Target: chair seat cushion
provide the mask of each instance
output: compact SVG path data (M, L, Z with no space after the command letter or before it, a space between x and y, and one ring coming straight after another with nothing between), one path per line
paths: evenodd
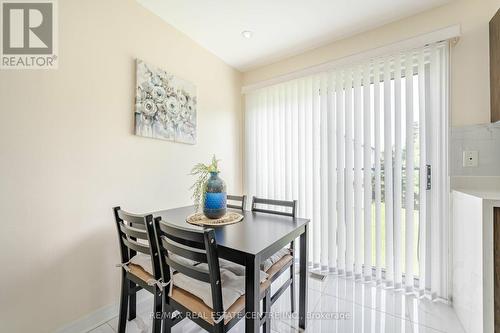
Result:
M199 316L210 324L214 324L213 317L212 318L214 312L213 308L207 305L203 300L192 293L182 288L178 287L175 282L176 280L174 277L174 284L170 298L183 306L193 313ZM224 322L227 324L232 318L237 317L240 312L241 314L245 307L245 296L241 294L233 303L228 305L229 306L224 305L225 312L226 314ZM269 280L265 280L260 286L261 295L270 285ZM177 273L173 276L182 275L183 274ZM204 283L195 280L196 283ZM223 285L223 295L224 293L224 283Z
M211 297L210 286L210 284L191 279L179 273L174 273L174 285L172 289L172 293L170 297L193 313L199 316L210 324L214 324L213 317L214 310L201 299L190 292L177 286L177 284L183 285L190 289L189 290L199 293L201 288L203 294L207 294ZM245 304L244 289L243 291L243 295L240 296L230 304L228 300L224 300L224 296L225 294L227 299L227 283L226 286L226 292L224 292L224 281L223 283L223 300L224 308L226 313L225 322L226 324L244 310ZM146 282L151 279L153 279L153 276L144 270L141 266L132 263L129 264L130 272L141 279ZM266 289L270 287L270 281L266 279L260 285L260 291L262 295ZM205 284L206 286L197 286L193 288L193 283ZM188 279L193 280L186 283L185 279L180 276L182 275ZM208 288L208 290L202 290ZM211 304L211 298L209 303Z
M142 267L144 271L148 272L151 276L153 273L152 266L150 256L142 253L138 253L129 261L133 264ZM245 276L245 266L241 265L223 259L219 259L219 264L221 269L226 269L232 272L236 275L241 276ZM170 254L170 258L184 265L195 265L196 262L174 254ZM267 272L261 271L260 274L260 282L264 282L268 276Z
M236 309L234 305L245 293L245 267L220 258L220 270L222 289L223 308L227 313L230 310L237 313L241 310L237 304ZM180 298L179 303L185 299L186 292L196 299L194 309L188 308L194 312L199 312L198 310L208 311L212 313L212 297L210 284L189 277L178 272L173 274L173 290L180 289L183 293L178 293ZM146 281L153 278L153 274L150 256L138 252L130 261L130 265L131 273ZM208 265L205 263L197 264L193 261L171 253L170 258L184 265L195 265L199 268L208 272ZM262 271L260 273L261 290L263 291L270 286L270 282L267 280L268 274ZM200 307L199 302L204 304L206 308ZM212 319L210 314L209 318ZM244 299L242 303L244 305Z
M236 263L223 259L219 259L219 265L221 269L226 269L239 276L245 276L245 266ZM260 281L261 283L265 281L268 277L268 275L265 271L261 270L260 273Z
M291 250L288 248L283 248L264 261L264 263L262 265L262 269L267 272L270 268L271 266L277 262L286 255L290 255L291 254Z
M133 264L141 267L147 272L151 275L154 275L150 256L142 253L137 253L129 262ZM184 265L192 265L196 264L196 262L192 260L179 256L175 254L170 254L170 257L174 260Z
M266 272L267 273L269 277L268 278L269 280L273 280L272 278L277 274L279 273L282 268L291 264L293 264L293 260L294 258L291 254L286 254L279 260L272 265Z
M223 308L226 312L236 300L245 294L245 276L236 274L232 271L226 268L221 267L220 271L222 291ZM173 274L173 282L174 286L184 289L200 299L208 306L212 309L212 297L210 285L211 284L197 280L180 273ZM205 262L201 264L197 265L197 267L208 272L208 266ZM262 279L262 273L266 276L268 275L261 271L261 286L266 285L266 278Z

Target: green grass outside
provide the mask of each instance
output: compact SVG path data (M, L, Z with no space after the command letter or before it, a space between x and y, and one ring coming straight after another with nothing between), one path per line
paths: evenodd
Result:
M414 275L419 276L418 248L419 228L419 211L414 209L414 216L413 214L414 224ZM381 253L382 267L386 267L386 248L385 235L386 231L385 218L385 203L381 203ZM401 243L401 266L402 272L405 272L405 263L406 255L405 257L406 249L405 232L406 226L405 219L406 209L401 209L401 237L400 235ZM376 232L375 209L375 204L372 204L372 264L376 266ZM364 232L362 238L364 244Z

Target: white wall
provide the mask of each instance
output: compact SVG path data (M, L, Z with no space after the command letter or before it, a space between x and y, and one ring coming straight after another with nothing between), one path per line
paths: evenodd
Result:
M452 176L496 176L500 176L500 123L469 126L457 128L452 128L450 142L450 164ZM478 167L463 167L463 151L478 151Z
M132 0L65 0L59 2L59 70L0 71L0 207L2 226L0 233L0 332L50 332L99 308L118 301L120 271L114 266L119 260L118 244L111 207L117 205L134 212L148 212L191 203L188 188L193 180L187 175L194 163L209 160L213 152L221 159L222 177L226 180L229 192L241 192L240 109L241 75L204 49ZM136 56L197 84L198 91L198 145L187 145L133 136L133 120Z
M446 5L348 38L337 41L327 45L245 73L243 79L245 85L254 83L305 68L369 50L456 24L460 24L462 28L462 36L458 44L453 47L451 54L451 120L454 126L477 124L490 122L489 75L489 42L488 23L500 6L500 0L455 0Z
M49 332L118 299L119 271L113 266L119 259L111 207L118 205L135 212L146 212L190 203L188 188L192 180L186 175L195 162L206 160L215 152L222 161L223 176L231 192L241 192L241 87L243 76L132 0L59 0L59 69L50 71L0 71L0 210L2 217L0 264L0 332ZM489 122L488 21L500 5L500 0L457 0L450 4L246 73L243 80L248 84L380 46L456 23L462 24L463 36L452 52L452 119L454 126ZM198 144L193 146L133 136L133 113L135 70L134 60L137 56L195 83L199 87Z

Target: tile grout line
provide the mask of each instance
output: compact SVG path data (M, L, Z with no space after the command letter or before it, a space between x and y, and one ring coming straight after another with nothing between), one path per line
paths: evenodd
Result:
M321 297L323 297L323 293L317 290L313 289L315 291L320 293L320 296L316 302L316 303L312 310L308 311L308 313L315 312L316 308L318 307L320 303ZM278 321L294 330L302 331L297 327L293 326L292 324L287 322L282 319L278 319ZM310 325L309 326L310 328Z
M109 321L105 323L111 328L113 332L116 332L109 322Z

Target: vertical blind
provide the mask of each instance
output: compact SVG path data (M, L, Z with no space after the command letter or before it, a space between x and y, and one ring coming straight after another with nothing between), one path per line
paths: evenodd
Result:
M245 183L248 194L273 199L298 200L298 215L311 219L309 259L313 268L366 280L375 280L386 285L444 298L448 298L447 252L447 197L448 65L448 42L443 42L342 67L246 93L245 126Z

